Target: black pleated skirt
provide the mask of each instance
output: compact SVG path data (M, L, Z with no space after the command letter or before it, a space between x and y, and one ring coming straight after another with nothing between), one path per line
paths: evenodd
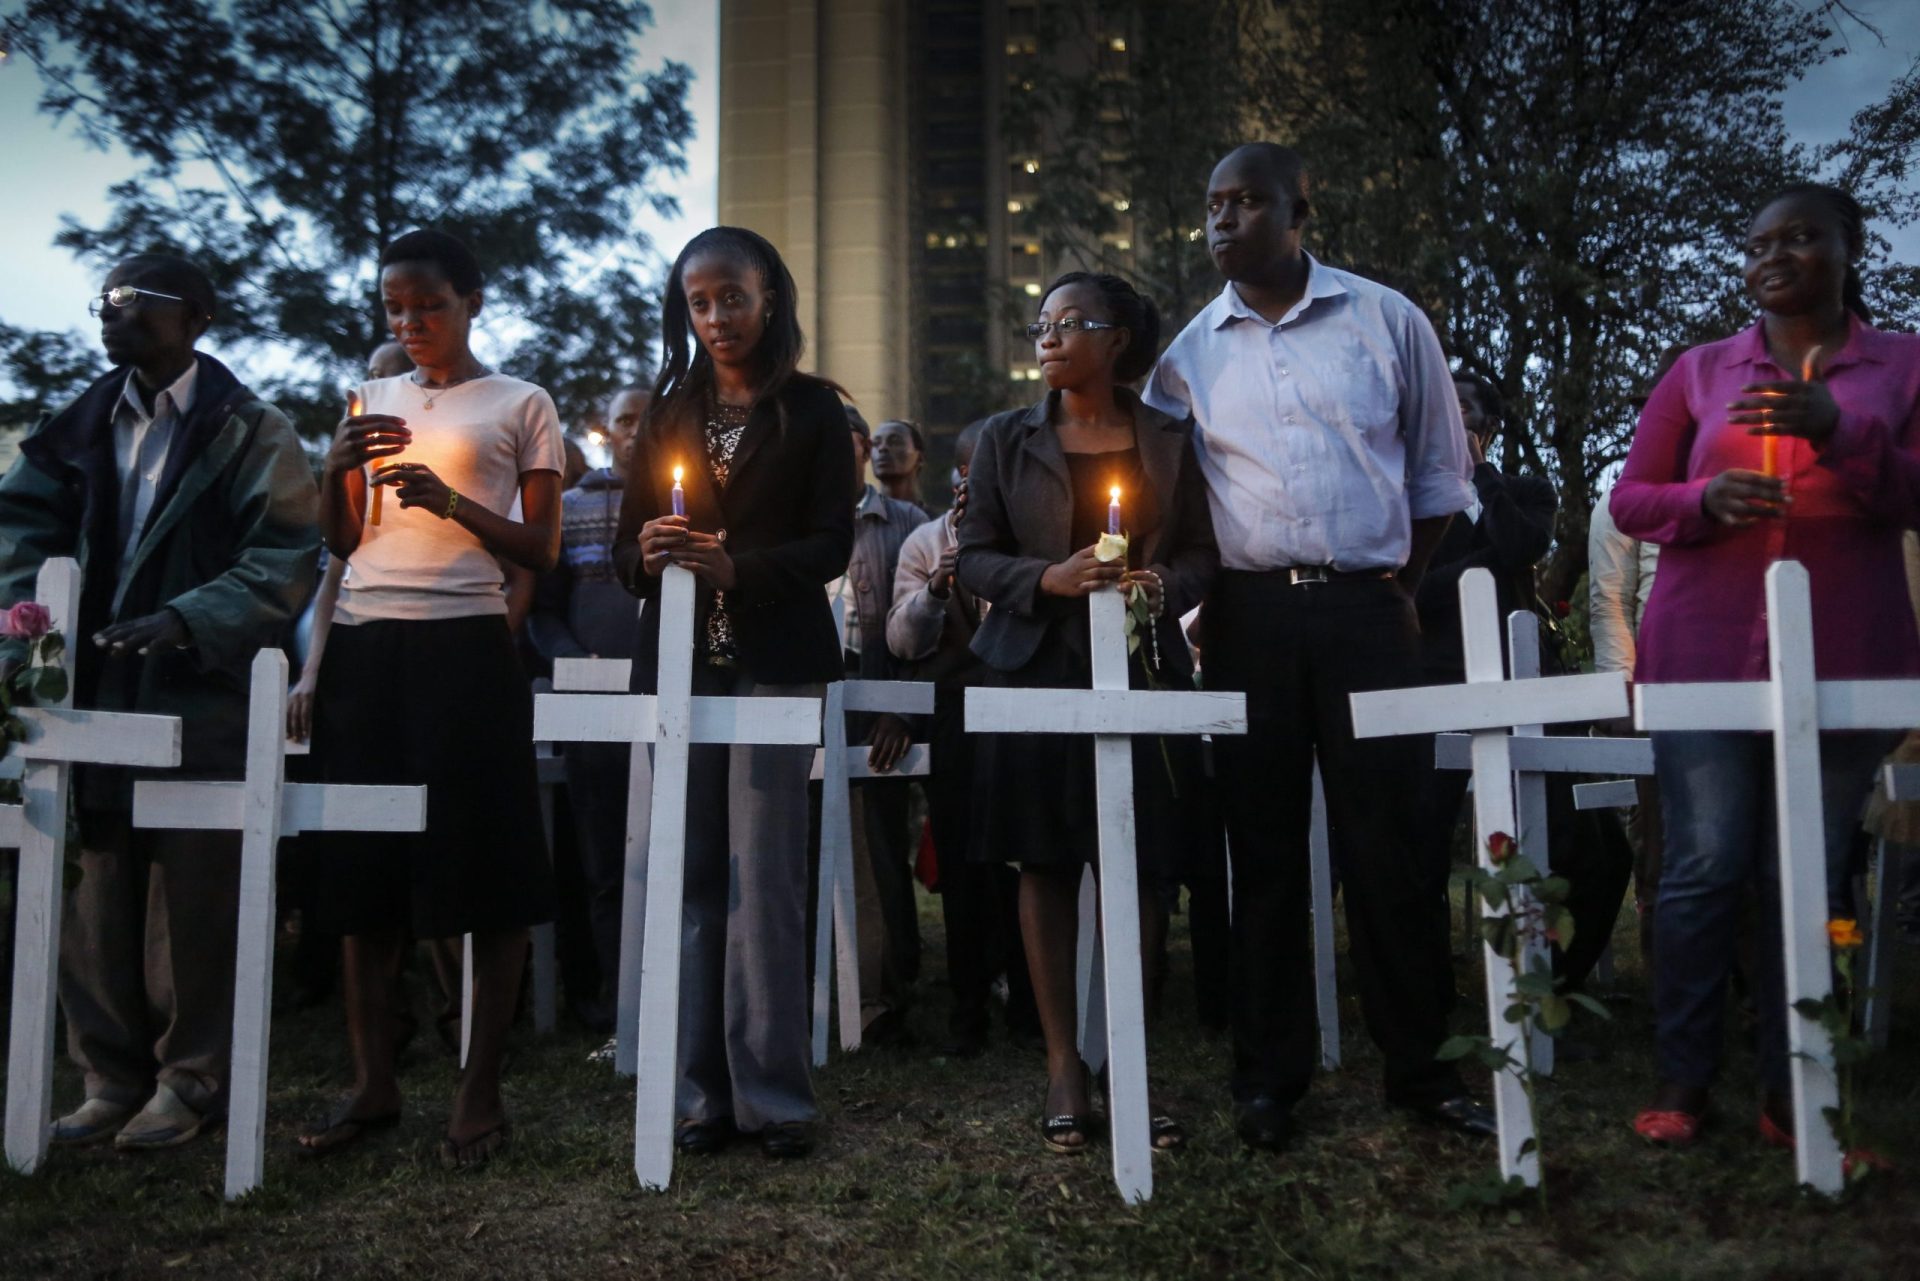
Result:
M423 939L534 925L554 918L555 897L550 859L541 823L532 739L532 697L503 617L492 615L439 620L380 620L330 629L315 696L313 750L319 777L333 783L426 785L427 830L419 834L355 833L313 834L313 907L319 927L347 935L405 930Z

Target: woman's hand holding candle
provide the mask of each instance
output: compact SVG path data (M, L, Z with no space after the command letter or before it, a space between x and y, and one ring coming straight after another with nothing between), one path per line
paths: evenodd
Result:
M1125 575L1124 559L1102 561L1097 555L1097 546L1089 546L1076 552L1065 561L1046 567L1040 582L1040 591L1045 594L1063 597L1084 597L1104 587L1117 587L1123 583Z
M365 472L371 470L375 462L401 453L412 438L405 420L391 415L361 413L357 395L349 398L349 412L340 425L326 458L326 468L330 476L341 477L356 471ZM377 485L369 496L369 519L377 524L378 489Z
M1817 448L1824 447L1838 425L1839 410L1821 375L1821 350L1816 347L1803 362L1802 377L1799 381L1768 381L1742 386L1743 398L1729 404L1729 424L1746 427L1750 434L1762 437L1764 451L1777 450L1777 437L1790 436L1805 439ZM1769 456L1775 460L1774 466L1761 474L1778 475L1777 453L1763 452L1763 469Z

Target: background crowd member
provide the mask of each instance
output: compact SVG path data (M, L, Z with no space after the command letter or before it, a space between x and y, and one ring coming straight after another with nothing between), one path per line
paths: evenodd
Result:
M1659 545L1621 534L1610 510L1611 491L1595 505L1590 516L1588 545L1589 623L1596 672L1620 672L1631 680L1637 657L1637 637L1656 576ZM1657 779L1649 775L1636 778L1637 802L1628 820L1628 834L1635 852L1634 883L1640 954L1650 973L1656 933L1655 913L1663 844ZM1684 352L1684 347L1670 346L1662 352L1654 373L1635 402L1643 410L1649 395ZM1617 727L1621 733L1633 733L1629 716Z
M328 782L426 784L429 824L423 833L340 836L329 841L325 909L344 934L346 1010L355 1071L353 1090L300 1139L309 1154L328 1153L397 1118L400 1106L390 1004L407 940L475 936L471 1044L440 1153L443 1165L478 1164L504 1149L511 1134L499 1088L500 1066L527 953L527 927L552 918L551 872L540 820L531 737L531 695L508 629L502 557L534 572L551 566L558 550L561 449L557 413L544 389L486 369L470 350L471 326L483 303L483 273L468 247L448 233L421 229L398 237L381 255L381 294L390 328L417 366L411 374L361 384L362 414L344 419L328 456L321 517L330 551L349 562L314 699L314 750ZM371 522L368 465L387 492L381 522ZM506 516L517 497L524 519Z
M854 540L848 490L853 461L846 413L835 384L797 371L804 345L793 278L774 247L754 232L723 226L701 232L681 251L668 278L663 313L663 360L647 422L634 447L615 544L615 572L631 592L651 600L669 563L698 575L694 691L699 694L819 697L843 669L825 586L845 570ZM802 1157L814 1147L818 1114L809 1073L806 917L809 747L695 745L690 763L681 972L676 1147L686 1153L716 1152L741 1132L755 1134L769 1157ZM635 692L655 692L660 641L658 610L646 609L634 669ZM672 471L682 465L687 517L671 515Z
M1920 338L1874 330L1860 292L1863 215L1853 198L1834 187L1790 187L1760 210L1746 233L1744 281L1762 316L1748 331L1686 351L1649 399L1610 503L1621 533L1661 544L1660 570L1639 637L1636 682L1765 680L1769 672L1764 580L1768 566L1779 558L1800 561L1811 579L1815 665L1822 680L1903 677L1920 674L1920 639L1906 591L1900 532L1920 524ZM1669 732L1652 735L1667 841L1659 894L1654 979L1658 1088L1633 1125L1649 1141L1683 1145L1696 1137L1720 1063L1725 999L1743 887L1758 883L1759 924L1754 951L1764 1138L1783 1143L1792 1132L1771 749L1767 736L1724 732ZM1850 918L1853 834L1891 735L1826 733L1820 739L1830 907ZM1767 474L1761 436L1776 437L1778 475Z
M989 419L973 457L957 562L958 583L992 605L972 643L994 685L1016 688L1086 688L1091 676L1087 595L1138 586L1148 599L1157 641L1140 646L1128 665L1136 689L1149 679L1177 687L1191 682L1191 662L1177 619L1204 596L1218 564L1193 438L1182 422L1148 406L1124 385L1146 375L1158 345L1159 321L1154 306L1118 277L1073 271L1052 282L1028 331L1049 390L1045 400ZM1077 1049L1075 970L1079 888L1084 867L1097 861L1093 744L1086 736L977 735L971 856L982 861L1019 863L1021 929L1047 1051L1048 1082L1041 1125L1044 1142L1058 1152L1083 1152L1091 1129L1090 1081ZM1143 968L1149 988L1156 987L1178 855L1184 846L1172 767L1191 758L1198 741L1139 737L1132 740ZM1114 485L1120 487L1129 546L1126 563L1095 559ZM1186 1138L1180 1124L1156 1106L1150 1127L1156 1149L1178 1147Z
M0 600L32 601L40 568L49 557L75 556L87 570L66 650L77 706L180 716L184 726L182 768L190 776L236 777L244 768L251 663L258 649L282 644L312 589L318 550L316 494L308 464L287 419L196 345L216 315L215 291L198 266L170 254L142 254L116 265L93 304L111 370L29 435L0 486ZM118 1149L155 1149L184 1143L225 1112L230 1058L240 834L131 827L132 780L125 770L80 766L73 788L81 873L62 934L59 991L71 1056L84 1074L85 1102L53 1124L52 1142L75 1145L113 1138ZM25 641L0 641L0 676L26 660Z
M1240 1137L1252 1148L1279 1149L1319 1061L1309 927L1309 831L1312 767L1319 755L1357 982L1369 1030L1384 1052L1387 1100L1439 1124L1483 1135L1495 1132L1491 1111L1468 1097L1454 1067L1435 1060L1453 1003L1445 872L1419 864L1417 806L1384 804L1380 798L1416 794L1430 738L1354 739L1348 697L1357 691L1413 685L1421 679L1420 634L1411 595L1450 518L1474 501L1457 393L1430 322L1407 298L1364 278L1323 265L1300 248L1309 209L1304 161L1292 150L1263 142L1234 150L1213 170L1206 199L1208 246L1228 285L1171 343L1146 391L1147 402L1170 414L1193 416L1223 567L1200 618L1209 688L1246 691L1250 732L1215 742L1229 808L1234 904L1235 1099Z
M873 429L871 464L873 474L880 490L889 497L921 507L924 503L921 488L921 476L926 446L924 434L918 424L905 420L886 420Z
M863 1042L883 1043L906 1036L906 1014L919 973L921 947L913 885L914 844L909 831L910 785L905 779L875 779L858 784L859 816L853 832L862 1002ZM846 673L862 679L898 680L905 668L886 645L886 628L901 545L929 516L919 505L883 493L867 480L868 463L879 459L866 424L856 410L850 410L854 544L847 571L829 591L841 604ZM902 717L886 714L849 717L849 742L868 742L873 769L891 769L912 742L910 724ZM902 457L896 442L892 458Z
M608 403L606 420L610 465L587 473L562 495L561 554L553 570L542 576L528 632L534 646L549 664L561 657L631 659L637 654L640 611L615 573L612 551L632 451L652 395L644 389L632 386L615 392ZM584 880L587 920L597 965L598 991L569 993L569 1002L583 1023L596 1030L612 1030L618 977L631 747L623 744L571 743L565 746L568 797L573 807L580 867Z
M964 729L965 689L983 683L985 668L970 646L988 606L955 579L959 524L966 510L970 460L985 424L981 420L962 430L954 444L956 482L950 511L916 528L901 547L886 631L889 647L914 679L935 682L936 704L929 737L928 815L936 856L944 926L948 982L952 999L943 1054L964 1058L979 1053L987 1043L992 990L996 977L1005 974L1007 986L1006 1026L1015 1037L1031 1038L1039 1031L1018 923L1018 874L1002 862L978 862L969 857L974 759L972 738Z

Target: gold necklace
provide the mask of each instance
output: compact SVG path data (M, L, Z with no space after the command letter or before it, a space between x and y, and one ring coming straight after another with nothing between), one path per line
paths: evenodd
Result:
M416 369L409 374L409 381L422 391L424 400L423 408L430 411L434 408L437 397L444 392L462 384L488 375L491 371L485 365L477 366L476 372L431 388L420 379L420 371Z

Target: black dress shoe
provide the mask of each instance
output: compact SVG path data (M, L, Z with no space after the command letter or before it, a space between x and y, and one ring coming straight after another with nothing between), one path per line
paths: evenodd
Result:
M1467 1095L1463 1094L1435 1103L1410 1105L1408 1110L1423 1121L1464 1134L1480 1137L1496 1137L1498 1133L1497 1119L1493 1109Z
M674 1138L675 1147L679 1152L689 1155L709 1155L721 1151L739 1135L731 1116L707 1120L683 1120L677 1125Z
M762 1152L771 1159L794 1159L808 1156L816 1146L817 1136L814 1122L790 1121L767 1126L759 1134Z
M1246 1146L1257 1151L1282 1151L1286 1146L1293 1131L1289 1108L1273 1096L1262 1094L1236 1105L1236 1132Z

